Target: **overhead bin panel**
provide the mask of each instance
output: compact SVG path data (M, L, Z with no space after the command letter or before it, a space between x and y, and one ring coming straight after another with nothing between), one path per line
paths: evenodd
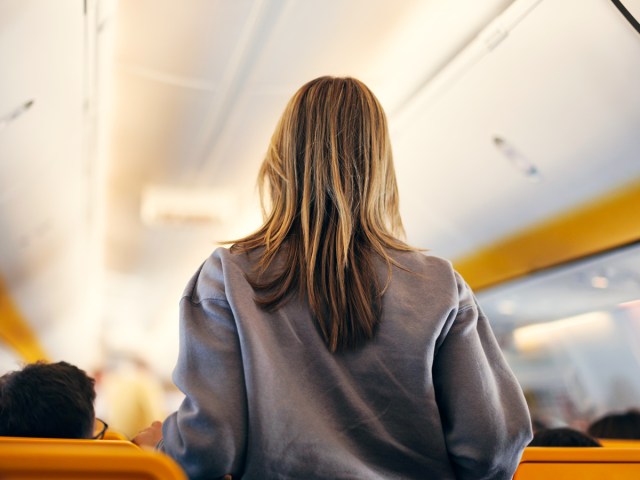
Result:
M403 117L395 146L402 199L401 206L410 241L449 257L461 257L559 214L570 212L589 200L609 195L640 176L637 153L640 149L640 97L637 93L637 80L640 76L640 37L611 2L592 0L557 1L517 1L479 35L441 74L416 95L415 101ZM538 174L535 179L523 174L522 162L535 166ZM419 151L423 161L403 163L403 156L409 157ZM430 225L446 232L441 235L431 235Z

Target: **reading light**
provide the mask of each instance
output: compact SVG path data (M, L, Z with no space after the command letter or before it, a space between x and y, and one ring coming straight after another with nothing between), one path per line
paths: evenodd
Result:
M604 289L608 288L609 284L609 280L607 276L603 275L594 275L593 277L592 275L590 282L592 287L598 289Z
M497 308L500 313L504 315L513 315L515 311L516 306L515 302L514 302L510 300L501 300L498 305Z

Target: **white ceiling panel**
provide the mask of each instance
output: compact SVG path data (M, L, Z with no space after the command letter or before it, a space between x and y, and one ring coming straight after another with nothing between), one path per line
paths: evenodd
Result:
M230 58L242 36L243 30L257 2L250 0L184 0L177 2L173 0L138 0L118 2L118 11L116 61L124 66L136 67L160 74L172 75L178 78L206 81L216 83L220 81L230 62Z
M191 172L200 147L194 139L203 128L208 112L220 102L219 96L212 92L178 86L159 80L147 78L123 68L118 68L115 77L116 99L113 109L114 122L111 127L110 140L111 155L109 169L112 183L136 191L141 183L163 182L169 180L176 182L188 177L187 172Z

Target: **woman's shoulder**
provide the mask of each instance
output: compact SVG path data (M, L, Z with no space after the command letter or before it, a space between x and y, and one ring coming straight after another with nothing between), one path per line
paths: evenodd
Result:
M256 249L248 251L234 249L233 247L218 246L212 251L210 255L204 263L204 269L213 271L238 268L244 270L253 268L254 263L259 260L259 253Z
M388 250L389 255L400 267L404 267L409 270L421 273L428 271L434 273L438 272L443 274L454 275L455 270L452 264L448 259L422 251L418 250L398 251L400 250Z
M182 296L189 297L192 302L200 302L206 299L217 299L221 300L226 298L225 291L225 272L229 267L233 260L228 248L222 247L217 247L211 253L197 269L189 281Z
M393 276L397 278L404 284L405 288L423 288L428 285L441 291L449 291L459 299L469 295L470 289L463 277L457 272L452 262L448 259L421 251L414 250L412 251L393 251L388 253L395 265Z

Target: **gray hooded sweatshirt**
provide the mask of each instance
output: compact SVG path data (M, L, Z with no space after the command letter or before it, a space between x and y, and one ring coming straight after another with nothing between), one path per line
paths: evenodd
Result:
M271 314L254 303L254 291L245 277L253 273L258 254L234 253L220 247L206 260L187 285L180 306L180 352L173 380L186 397L178 410L166 419L158 448L174 458L192 480L211 479L231 473L234 478L259 479L510 479L516 470L522 451L532 437L528 410L521 391L470 288L446 260L416 252L389 251L391 256L408 270L393 267L391 281L382 298L382 315L375 337L357 350L330 353L313 322L307 302L295 296ZM377 266L381 286L387 281L387 265L380 260Z

